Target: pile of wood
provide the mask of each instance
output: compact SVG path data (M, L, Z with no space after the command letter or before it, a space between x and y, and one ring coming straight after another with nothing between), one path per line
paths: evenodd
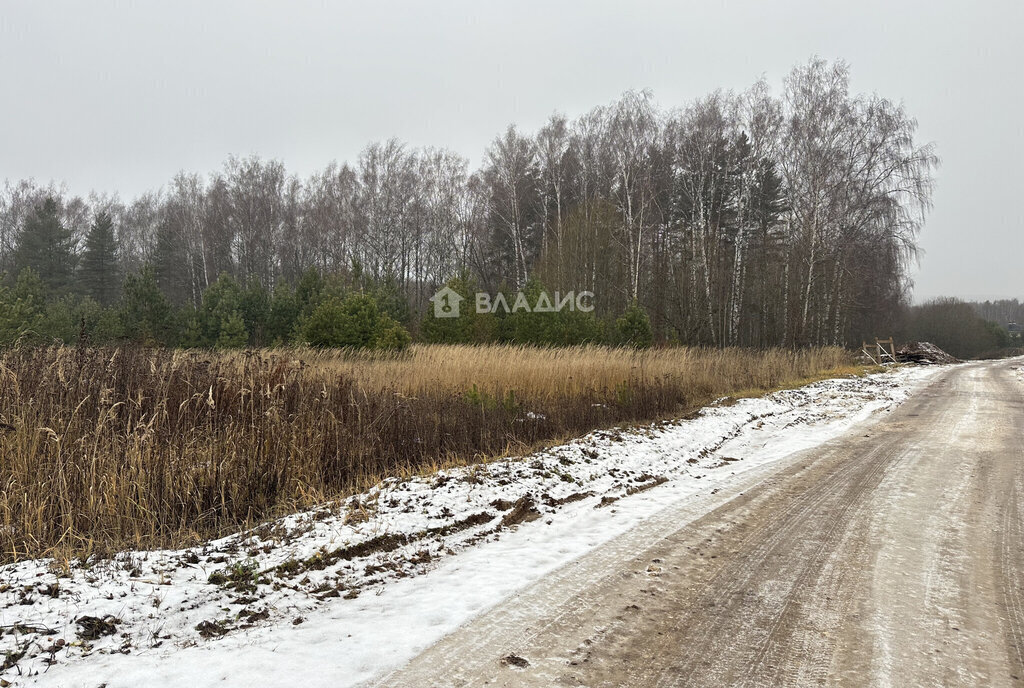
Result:
M900 363L931 364L940 364L957 363L961 361L952 356L935 345L929 342L912 342L899 346L896 351L896 358Z

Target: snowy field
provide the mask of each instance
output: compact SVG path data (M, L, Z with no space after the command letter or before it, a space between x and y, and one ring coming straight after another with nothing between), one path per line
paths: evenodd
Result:
M0 568L0 649L5 653L1 685L90 687L173 686L350 686L368 682L405 662L455 628L533 582L675 503L712 490L730 477L830 440L855 424L898 404L939 367L902 369L869 377L830 380L756 399L723 400L688 419L636 429L602 431L534 455L405 480L389 480L361 495L193 549L129 554L62 573L49 561L27 562Z

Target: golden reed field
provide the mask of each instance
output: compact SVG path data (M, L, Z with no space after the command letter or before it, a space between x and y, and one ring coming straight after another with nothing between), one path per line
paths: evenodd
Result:
M749 395L830 376L861 371L848 352L835 348L759 351L670 348L641 351L595 347L551 349L504 346L415 346L401 356L290 349L228 353L129 348L15 348L0 352L0 561L51 555L60 559L108 554L123 549L183 546L352 493L388 476L400 476L517 453L599 428L679 416L722 396Z

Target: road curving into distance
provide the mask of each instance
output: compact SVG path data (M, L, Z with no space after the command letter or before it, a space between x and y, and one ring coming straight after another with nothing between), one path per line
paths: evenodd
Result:
M1013 369L1023 364L1019 360L956 366L932 378L903 406L822 446L742 475L716 493L671 508L562 569L457 630L377 685L398 686L787 686L1024 686L1024 385Z

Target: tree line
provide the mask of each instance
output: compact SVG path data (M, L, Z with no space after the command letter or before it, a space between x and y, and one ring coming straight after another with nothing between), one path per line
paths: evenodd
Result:
M934 299L907 309L900 326L896 331L902 339L930 342L960 359L991 358L1020 354L1021 341L1010 332L1007 327L1010 323L1019 322L1005 316L1013 314L1016 300L979 303L946 297Z
M973 301L968 303L974 309L977 314L987 320L999 323L1003 325L1015 324L1019 326L1024 326L1024 303L1016 299L1003 299L1001 300L990 300L982 302Z
M234 320L232 340L260 344L302 336L314 311L329 300L336 315L370 299L379 313L416 336L517 339L525 326L501 317L441 326L429 317L429 297L443 284L497 293L528 289L592 291L596 310L592 316L554 314L525 328L540 341L595 340L650 339L716 346L791 346L847 343L891 331L908 291L907 271L931 197L934 150L916 141L916 123L900 105L877 95L851 94L848 65L814 60L793 69L776 96L762 80L741 93L718 91L677 109L660 109L648 92L630 92L571 121L557 113L531 135L511 126L491 143L478 170L454 152L435 148L412 149L394 140L369 145L354 163L334 163L304 179L289 174L280 161L230 158L221 170L208 175L180 173L165 187L125 202L112 195L72 196L57 186L8 181L0 194L0 272L6 272L6 320L17 321L16 311L65 310L80 330L104 316L115 336L160 338L131 317L134 302L174 314L146 327L203 334L191 339L209 346L222 338L202 317L225 291L259 305L218 311L216 328ZM327 286L297 309L287 324L270 325L270 313L315 278Z

